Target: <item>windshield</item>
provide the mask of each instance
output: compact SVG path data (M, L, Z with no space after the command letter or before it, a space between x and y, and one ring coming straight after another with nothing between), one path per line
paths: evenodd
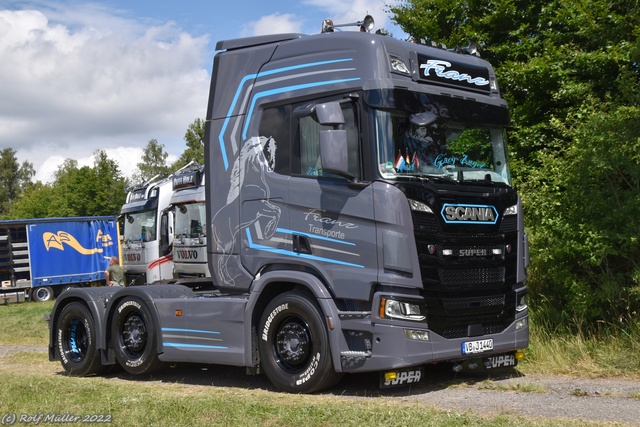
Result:
M139 240L146 241L156 240L156 221L155 223L156 213L155 209L150 211L146 211L126 214L124 224L124 237L126 241L135 241Z
M386 178L390 179L402 176L415 176L441 178L458 182L470 182L497 183L510 185L510 175L508 167L504 130L498 127L481 127L476 124L471 125L439 119L431 122L419 119L421 115L410 116L407 112L375 110L375 126L380 172Z
M176 237L199 237L205 235L205 216L206 214L204 202L196 202L198 203L181 204L177 205L175 217L175 225Z

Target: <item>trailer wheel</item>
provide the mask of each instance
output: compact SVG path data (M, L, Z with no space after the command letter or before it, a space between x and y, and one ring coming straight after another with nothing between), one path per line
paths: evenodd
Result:
M297 292L289 292L276 297L267 307L261 318L259 328L259 348L261 363L265 373L274 386L283 391L295 393L313 393L332 387L340 380L342 374L335 372L331 356L328 336L321 311L315 302L305 294Z
M100 355L96 347L96 341L94 320L88 308L79 302L72 302L63 308L56 325L57 333L56 354L66 372L75 376L85 376L99 374L105 371L106 367L101 364Z
M114 351L117 360L124 370L131 374L144 374L153 372L162 366L162 362L158 359L156 329L152 315L146 305L141 299L134 297L126 297L117 304L113 316L111 328L111 338Z
M54 296L53 289L48 286L42 286L40 287L36 287L32 288L31 293L31 300L38 302L44 302L52 300Z

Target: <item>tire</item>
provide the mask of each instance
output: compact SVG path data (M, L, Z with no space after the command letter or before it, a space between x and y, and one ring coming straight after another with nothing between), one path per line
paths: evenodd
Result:
M73 289L78 288L78 285L74 284L70 284L63 287L62 292Z
M56 354L66 372L74 376L84 376L100 374L107 368L101 364L100 354L96 347L96 331L93 317L87 307L79 302L73 302L64 307L56 323Z
M162 366L162 362L158 359L157 346L156 326L150 311L141 299L134 297L126 297L117 304L113 315L111 329L111 341L117 361L127 373L138 375L154 372Z
M38 302L44 302L52 300L54 297L54 293L52 288L47 286L42 286L40 287L34 287L31 291L31 300Z
M334 370L327 331L321 311L313 299L302 293L296 292L288 292L277 297L268 304L261 318L259 326L259 351L262 368L273 385L282 391L294 393L313 393L332 387L341 379L342 375Z

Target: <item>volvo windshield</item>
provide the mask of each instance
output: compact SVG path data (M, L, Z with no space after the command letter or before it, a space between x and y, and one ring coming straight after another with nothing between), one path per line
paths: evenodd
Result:
M206 211L204 202L197 202L195 203L181 204L177 205L175 220L175 229L176 237L200 237L205 235L205 225Z
M379 167L381 175L388 179L396 179L409 176L438 179L461 183L469 182L504 185L510 185L510 176L507 159L504 128L492 127L445 120L427 111L416 114L411 114L398 110L378 110L374 112Z
M145 211L132 213L128 213L125 215L124 228L124 235L125 241L151 241L156 239L156 210L151 210L149 211Z

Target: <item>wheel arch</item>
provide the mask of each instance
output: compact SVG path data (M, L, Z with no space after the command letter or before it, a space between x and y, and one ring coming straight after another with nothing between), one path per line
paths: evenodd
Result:
M149 311L157 328L156 329L156 344L158 354L162 354L162 332L157 309L154 300L166 298L187 298L196 296L192 290L182 285L175 285L163 284L161 285L149 285L120 288L118 293L110 300L106 309L107 314L104 325L103 360L109 363L115 363L115 355L111 346L111 327L113 322L115 311L119 302L128 297L137 297L143 302Z
M252 331L257 331L261 316L270 301L280 294L292 291L302 292L313 298L321 311L328 334L333 364L337 372L341 372L340 353L339 343L340 325L337 306L327 286L316 275L303 271L273 271L263 274L253 283L245 319L246 335L245 348L250 351L245 351L246 366L252 366L256 365L251 359L255 344L252 339Z
M107 302L115 292L114 288L100 287L95 288L81 288L71 289L61 294L56 300L49 317L49 361L58 360L56 355L57 337L56 331L57 327L57 323L64 308L74 302L79 302L87 307L93 318L95 330L95 344L98 351L103 350L106 318L106 308Z

